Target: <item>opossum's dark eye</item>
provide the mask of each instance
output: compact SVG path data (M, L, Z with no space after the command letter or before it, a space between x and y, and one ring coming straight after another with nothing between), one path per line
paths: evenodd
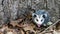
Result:
M43 20L42 18L41 23Z
M45 18L45 15L43 15L43 18Z
M37 17L35 14L34 17Z
M38 19L35 20L38 21Z

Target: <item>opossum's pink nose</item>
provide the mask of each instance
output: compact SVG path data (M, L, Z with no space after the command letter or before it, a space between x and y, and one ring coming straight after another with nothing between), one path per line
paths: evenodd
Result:
M36 25L39 27L42 25L38 24Z

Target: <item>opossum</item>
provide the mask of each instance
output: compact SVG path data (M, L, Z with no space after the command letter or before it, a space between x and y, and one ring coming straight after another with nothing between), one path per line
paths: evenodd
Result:
M46 26L47 24L50 20L50 16L48 12L44 10L37 10L36 12L32 13L32 19L35 24L39 27L42 26L40 25Z

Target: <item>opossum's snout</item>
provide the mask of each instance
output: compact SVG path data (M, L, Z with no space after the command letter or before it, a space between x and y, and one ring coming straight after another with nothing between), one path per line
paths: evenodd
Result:
M37 25L40 29L41 25L41 24L37 24Z

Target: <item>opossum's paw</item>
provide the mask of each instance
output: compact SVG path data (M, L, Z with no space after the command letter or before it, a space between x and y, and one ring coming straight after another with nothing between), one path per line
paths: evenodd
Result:
M42 25L46 26L48 25L44 24Z
M47 25L49 26L53 24L52 22L48 22Z

